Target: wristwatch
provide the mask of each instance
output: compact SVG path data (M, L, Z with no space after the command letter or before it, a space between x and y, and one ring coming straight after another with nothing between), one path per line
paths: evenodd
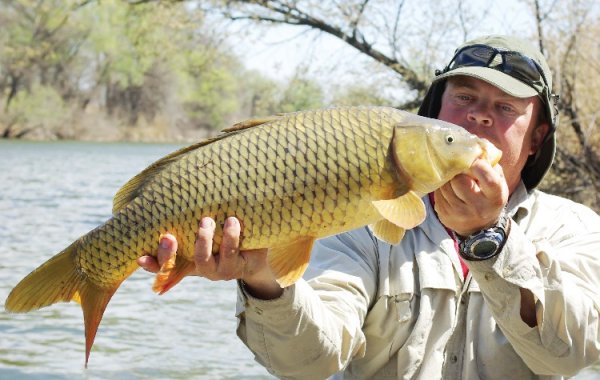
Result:
M507 239L510 228L510 217L504 213L502 213L497 223L493 226L470 235L465 238L457 237L459 244L459 253L462 258L466 260L477 261L486 260L494 257L500 253Z

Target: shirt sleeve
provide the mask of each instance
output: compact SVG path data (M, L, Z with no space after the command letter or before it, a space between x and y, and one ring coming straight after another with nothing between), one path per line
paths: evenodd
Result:
M365 349L365 337L361 329L370 303L376 292L377 266L377 245L374 238L366 228L357 230L317 241L313 249L311 261L303 279L285 289L282 296L274 300L262 300L251 297L240 287L238 297L238 335L255 355L255 359L273 374L281 378L321 378L326 374L333 374L341 370L354 358L363 356Z
M600 217L580 204L568 209L550 219L538 220L544 227L530 227L538 232L534 238L528 237L517 224L513 223L505 247L495 259L477 262L468 262L470 269L495 320L513 347L533 372L542 375L554 375L573 376L581 369L594 363L600 359L600 333L599 324L600 304ZM520 318L520 288L527 289L533 293L536 303L537 327L531 328Z

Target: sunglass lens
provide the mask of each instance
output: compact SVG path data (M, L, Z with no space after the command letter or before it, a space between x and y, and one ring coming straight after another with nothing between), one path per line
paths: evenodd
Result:
M534 82L541 80L541 75L536 65L530 58L517 54L505 53L504 56L505 63L504 72L509 75L529 81Z
M464 66L487 66L495 52L488 47L483 47L469 47L464 49L457 54L454 59L451 69L454 68Z

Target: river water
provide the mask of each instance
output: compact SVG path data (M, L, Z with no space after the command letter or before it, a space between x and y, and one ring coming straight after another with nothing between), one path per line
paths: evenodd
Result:
M60 304L25 314L9 314L4 311L3 303L12 287L25 275L79 237L111 217L112 198L121 185L153 161L178 148L176 145L130 144L121 143L111 144L68 142L0 142L0 303L0 379L261 379L272 379L235 335L235 284L231 282L213 282L200 278L188 278L164 295L159 297L151 291L152 276L144 271L137 271L123 283L109 304L100 325L87 369L84 368L84 347L83 319L80 307L76 303ZM577 379L600 379L600 370L585 370Z
M188 278L163 296L157 296L151 291L152 275L138 270L121 286L109 304L99 328L87 370L84 366L84 347L83 319L80 307L76 303L60 304L26 314L9 314L4 311L3 303L12 287L25 275L80 236L110 218L113 194L130 178L149 164L178 147L174 145L128 144L104 144L69 142L44 143L26 142L0 142L0 303L0 379L266 379L271 378L236 336L235 300L236 295L234 282L213 282L200 278Z

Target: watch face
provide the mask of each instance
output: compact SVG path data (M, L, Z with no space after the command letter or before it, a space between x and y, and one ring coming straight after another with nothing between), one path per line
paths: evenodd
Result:
M500 219L497 225L491 228L483 230L475 234L471 235L464 240L460 240L459 247L460 254L464 259L471 260L486 260L491 258L498 254L504 245L507 235L507 228L510 229L510 218L503 216Z
M481 258L486 258L496 253L496 251L499 245L495 240L487 239L483 239L476 242L472 247L472 252L476 257Z

